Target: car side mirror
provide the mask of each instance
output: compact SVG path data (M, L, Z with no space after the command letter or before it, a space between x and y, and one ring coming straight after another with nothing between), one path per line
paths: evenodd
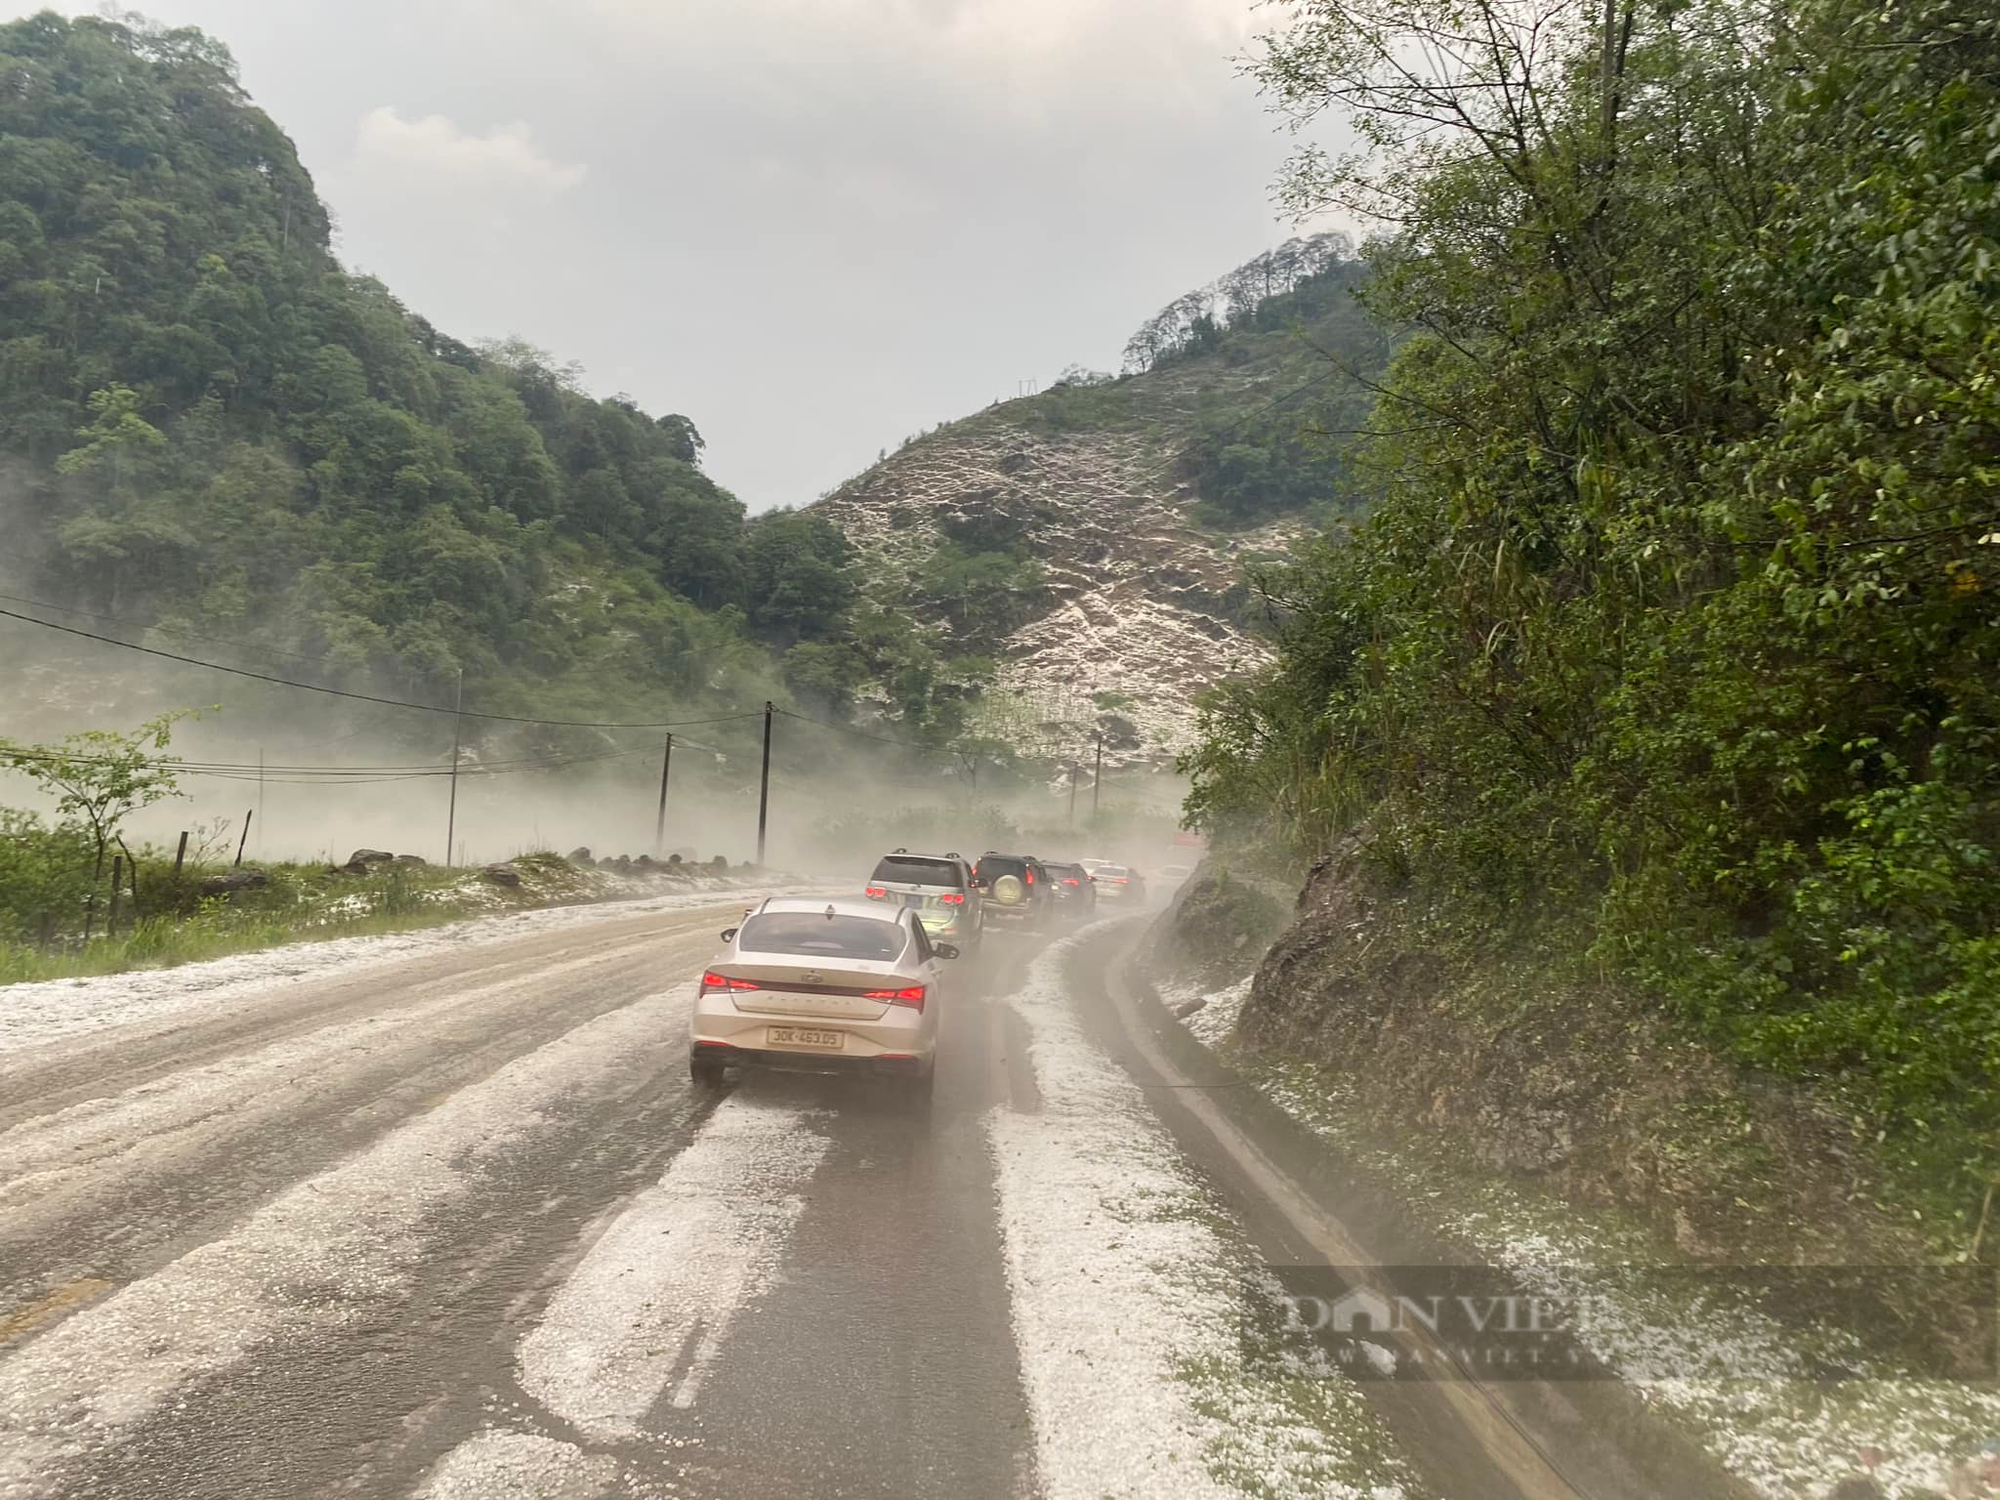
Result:
M722 941L727 942L733 941L738 933L739 929L735 927L723 929L719 935Z
M947 960L955 960L961 956L961 951L957 946L946 943L935 944L933 950L937 957Z

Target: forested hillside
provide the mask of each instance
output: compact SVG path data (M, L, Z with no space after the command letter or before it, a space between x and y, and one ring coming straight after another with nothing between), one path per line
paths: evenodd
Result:
M626 398L591 399L555 360L519 345L471 349L404 308L380 282L345 273L329 249L329 217L284 133L245 97L226 49L196 31L46 14L0 28L0 430L7 466L0 504L9 591L133 621L319 658L321 679L382 682L436 696L463 670L484 703L595 707L635 692L696 698L726 675L760 672L768 652L852 632L846 545L832 528L787 512L746 522L742 506L700 472L701 436L684 415L649 416ZM893 630L868 660L871 671L912 642Z
M1566 1076L1564 1047L1622 1004L1660 1017L1748 1071L1812 1089L1917 1197L1899 1211L1958 1251L1975 1242L2000 1155L2000 237L2000 19L1966 0L1885 7L1835 0L1769 6L1474 7L1474 21L1392 0L1365 13L1308 2L1262 63L1263 79L1293 111L1350 115L1370 150L1353 161L1306 155L1289 183L1297 202L1378 214L1398 229L1374 248L1366 298L1386 322L1415 328L1394 359L1370 434L1349 454L1379 498L1367 522L1271 580L1289 612L1275 668L1211 700L1193 770L1197 817L1247 846L1278 839L1301 865L1334 850L1370 894L1371 923L1321 956L1342 978L1316 1022L1364 1057L1382 1010L1430 983L1462 1046L1527 1033L1549 1048L1539 1088ZM1731 1159L1738 1204L1787 1167L1745 1146ZM1610 1063L1569 1057L1585 1094Z

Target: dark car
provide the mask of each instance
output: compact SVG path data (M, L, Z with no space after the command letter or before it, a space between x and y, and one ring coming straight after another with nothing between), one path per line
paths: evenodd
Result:
M1093 872L1094 885L1102 898L1135 903L1143 902L1147 896L1144 876L1136 868L1117 864L1103 864Z
M1035 856L1005 854L989 851L980 858L973 874L982 897L985 921L989 924L1008 921L1028 928L1046 925L1056 900L1048 871Z
M1086 921L1094 914L1097 902L1096 889L1091 876L1080 864L1049 863L1045 867L1051 882L1056 915L1060 918L1075 921Z

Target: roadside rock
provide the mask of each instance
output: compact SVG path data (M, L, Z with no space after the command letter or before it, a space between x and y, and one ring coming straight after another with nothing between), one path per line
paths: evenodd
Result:
M355 850L350 856L349 865L366 865L391 862L396 858L391 852L364 848Z
M592 867L594 863L592 852L588 846L579 846L571 851L566 857L569 863L585 867Z
M517 888L523 883L519 870L506 863L494 863L484 867L481 873L486 880L494 884L510 888Z
M411 854L397 854L392 861L395 865L409 867L423 867L428 865L428 861L424 857Z
M266 888L270 883L270 877L264 870L253 867L243 867L204 877L199 883L197 889L202 896L228 895L243 890Z

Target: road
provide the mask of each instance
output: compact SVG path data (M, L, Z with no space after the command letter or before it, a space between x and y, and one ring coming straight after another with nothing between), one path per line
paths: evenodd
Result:
M272 981L0 1054L0 1497L480 1496L937 1497L1208 1493L1199 1451L1219 1430L1160 1370L1187 1368L1134 1336L1154 1317L1163 1347L1187 1324L1224 1317L1222 1260L1206 1282L1180 1280L1228 1239L1183 1213L1133 1214L1124 1198L1159 1202L1219 1181L1252 1222L1292 1191L1267 1157L1215 1148L1232 1127L1142 1093L1170 1069L1103 972L1137 928L1113 922L1051 954L1025 935L991 939L950 996L935 1102L927 1114L868 1082L763 1076L705 1096L687 1084L684 1027L690 983L740 899L708 908L621 915ZM1505 1425L1444 1411L1390 1412L1424 1494L1574 1496ZM1592 1494L1651 1492L1613 1479Z

